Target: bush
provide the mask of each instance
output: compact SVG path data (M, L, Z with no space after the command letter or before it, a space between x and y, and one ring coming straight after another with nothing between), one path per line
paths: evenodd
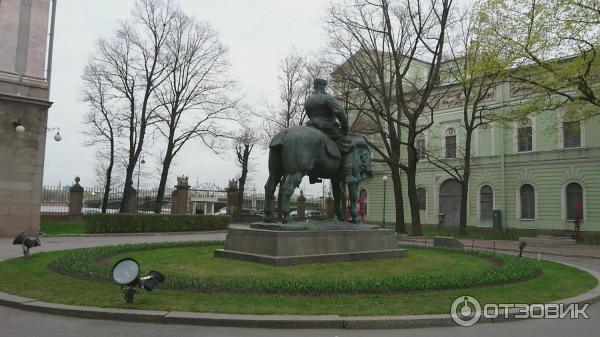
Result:
M177 290L190 290L206 292L226 292L242 294L258 293L269 294L321 295L332 294L385 294L403 292L460 289L483 286L492 286L531 279L541 272L541 266L533 259L516 257L488 251L474 250L461 251L436 248L419 248L455 252L497 261L499 266L476 272L460 272L447 274L431 275L412 274L387 277L372 275L350 279L320 278L313 279L281 277L275 274L268 278L194 277L183 275L169 275L165 283L165 287ZM191 247L205 247L213 245L222 245L222 242L199 242L154 243L146 244L132 244L72 250L53 262L53 267L67 273L89 279L110 280L111 266L98 262L100 258L104 258L128 252L157 249Z
M135 233L158 232L208 231L213 230L225 230L231 222L231 217L222 215L177 215L155 214L92 214L85 217L85 220L88 233Z

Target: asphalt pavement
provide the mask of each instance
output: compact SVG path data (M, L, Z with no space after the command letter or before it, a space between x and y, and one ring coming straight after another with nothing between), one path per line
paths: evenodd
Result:
M167 324L136 323L115 321L77 318L25 311L0 306L0 336L32 336L96 337L101 336L142 336L146 337L161 336L316 336L503 336L542 336L547 337L558 336L597 337L600 330L600 302L588 308L589 319L524 320L501 323L477 324L471 327L427 328L396 330L335 330L331 329L319 330L290 330L214 327ZM201 240L223 240L225 233L210 233L208 234L96 237L60 237L42 238L43 246L35 251L46 251L112 244L146 242ZM593 259L551 256L545 255L546 259L566 262L600 272L600 259ZM12 245L12 240L0 238L0 260L17 256L21 253L19 247Z

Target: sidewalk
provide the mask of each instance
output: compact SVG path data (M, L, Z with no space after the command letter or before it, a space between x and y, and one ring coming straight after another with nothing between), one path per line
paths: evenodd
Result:
M537 254L562 256L600 259L600 246L594 245L590 245L576 244L578 245L566 246L539 246L529 245L524 249L524 253L533 253ZM518 252L519 241L497 240L465 239L457 239L467 248L474 248L496 250ZM400 242L424 244L432 244L433 238L409 238Z

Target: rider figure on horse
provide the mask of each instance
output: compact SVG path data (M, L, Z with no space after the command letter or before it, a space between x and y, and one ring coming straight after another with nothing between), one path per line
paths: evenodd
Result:
M335 141L342 154L345 180L348 184L357 181L352 169L352 162L346 154L349 152L352 146L352 142L348 134L349 129L347 114L345 110L333 96L326 93L325 89L327 85L327 81L323 79L314 79L314 93L305 101L305 108L309 121L306 125L320 130L325 133L328 137ZM316 182L316 178L310 177L312 183Z

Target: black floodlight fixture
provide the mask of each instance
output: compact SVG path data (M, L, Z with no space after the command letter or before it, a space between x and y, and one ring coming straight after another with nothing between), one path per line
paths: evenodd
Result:
M125 258L120 260L113 266L111 275L113 282L121 286L127 304L128 303L133 303L133 298L135 294L139 291L139 284L140 280L139 275L140 271L139 264L133 259L129 258Z
M150 271L148 275L140 278L140 268L138 262L131 258L125 258L119 261L112 267L112 279L114 283L121 286L125 299L127 303L133 303L134 296L142 287L147 291L152 291L157 286L165 280L165 276L161 273L157 271Z
M148 276L142 277L141 280L142 285L145 290L150 292L151 291L157 286L165 280L165 276L161 273L157 271L150 271Z
M34 238L29 238L25 232L21 232L13 241L13 245L22 245L23 252L24 256L29 256L30 254L29 252L30 248L41 246L41 242L38 237Z
M519 244L518 249L519 247L519 257L522 257L523 250L524 250L527 245L528 244L524 241L520 241Z

